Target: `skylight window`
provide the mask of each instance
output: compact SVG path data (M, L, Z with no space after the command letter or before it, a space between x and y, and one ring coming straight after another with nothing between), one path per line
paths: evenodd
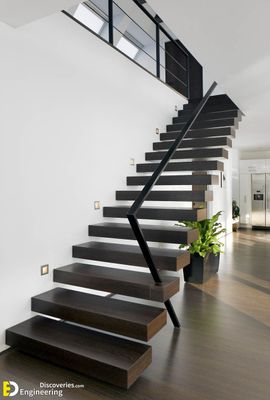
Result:
M102 19L89 9L81 4L77 7L77 8L74 14L74 17L96 33L99 34L104 24L104 22Z
M139 52L139 48L138 48L129 41L123 37L121 37L116 47L121 51L131 58L134 59L138 53Z

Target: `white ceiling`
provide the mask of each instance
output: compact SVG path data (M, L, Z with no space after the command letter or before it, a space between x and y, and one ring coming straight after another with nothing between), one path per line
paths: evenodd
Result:
M1 21L13 27L18 27L26 24L35 20L49 15L53 13L70 7L81 2L83 0L0 0L0 21Z
M149 5L157 12L164 21L193 54L204 67L207 85L216 79L221 90L227 93L246 115L241 123L238 138L235 142L238 148L270 149L270 122L268 118L270 107L270 0L228 0L224 1L210 0L197 0L193 1L181 0L148 0Z

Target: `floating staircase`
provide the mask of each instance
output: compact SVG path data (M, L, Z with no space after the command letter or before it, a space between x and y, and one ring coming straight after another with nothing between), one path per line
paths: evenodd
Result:
M120 205L107 206L103 208L104 222L88 226L88 231L91 241L73 246L73 258L87 260L84 264L78 262L54 269L54 282L76 287L76 290L58 287L32 298L32 311L41 314L6 330L6 343L10 346L64 367L73 369L81 373L127 389L133 384L151 362L151 346L145 344L166 324L167 312L162 305L179 291L179 277L169 275L166 271L179 271L189 264L190 256L188 252L178 250L178 244L189 244L198 238L198 232L194 229L175 226L175 222L183 220L200 221L207 217L207 208L195 208L194 203L213 201L213 194L212 190L201 189L202 185L208 187L219 183L217 172L224 170L223 160L229 158L229 152L236 129L241 118L241 113L235 104L225 94L210 97L198 118L175 153L171 162L155 184L159 187L151 192L146 200L156 202L157 206L145 205L139 211L137 217L146 221L140 226L147 241L151 243L150 249L162 279L162 284L155 284L127 219L127 214L130 207L126 202L134 201L151 176L146 174L154 172L162 158L188 120L197 103L193 101L187 104L167 127L167 131L160 134L160 141L153 144L153 151L146 153L145 163L137 164L137 175L127 177L127 190L116 191L116 200ZM116 299L111 296L92 294L78 291L78 287L147 300L151 300L161 303L160 307ZM173 244L175 248L160 247L160 243ZM175 202L175 206L164 206L162 202ZM190 202L190 207L181 207L181 202ZM91 265L92 262L109 264L109 266ZM148 268L143 270L133 270L135 267ZM134 241L127 245L126 240ZM188 185L188 190L182 187Z

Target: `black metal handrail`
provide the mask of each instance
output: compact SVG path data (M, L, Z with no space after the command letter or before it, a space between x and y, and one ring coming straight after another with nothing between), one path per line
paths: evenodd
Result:
M148 181L132 205L127 214L128 219L134 234L137 240L148 267L156 284L158 285L162 284L162 279L154 262L152 254L147 243L137 218L137 215L142 205L151 191L153 187L168 164L174 154L179 147L194 123L197 119L201 111L217 85L215 81L209 89L203 98L199 103L193 112L190 118L181 131L177 136L175 140ZM180 323L176 315L170 300L168 300L164 303L175 327L180 327Z

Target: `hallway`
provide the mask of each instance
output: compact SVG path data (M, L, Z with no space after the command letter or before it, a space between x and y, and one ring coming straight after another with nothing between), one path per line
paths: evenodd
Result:
M270 232L242 230L226 237L225 253L222 257L221 267L218 276L202 286L184 284L182 279L180 293L174 297L173 302L182 323L181 331L174 331L170 323L150 342L153 347L153 363L128 392L82 376L11 350L3 353L0 357L0 380L14 380L21 388L39 388L40 382L72 382L85 385L84 389L64 389L63 399L79 400L83 399L158 400L268 400L270 396L269 376L270 366L270 267L269 263L270 253Z

